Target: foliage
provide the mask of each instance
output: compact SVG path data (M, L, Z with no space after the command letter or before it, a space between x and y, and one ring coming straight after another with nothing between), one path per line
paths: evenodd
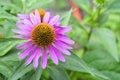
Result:
M58 2L54 0L0 0L0 31L2 34L2 38L0 38L0 80L120 80L120 59L119 61L120 53L120 4L119 6L120 0L74 0L75 3L80 7L81 11L83 14L82 22L78 22L72 15L71 17L72 8L67 11L63 10L65 11L61 13L59 12L66 7L65 2L64 0L59 0ZM12 38L15 34L10 30L16 28L16 24L17 16L15 16L19 13L27 13L31 11L33 9L41 7L45 9L49 9L52 11L61 15L61 20L62 24L60 25L71 25L73 29L67 34L76 42L73 46L73 50L71 51L72 55L70 56L65 56L66 62L64 63L59 61L59 65L54 65L49 59L48 64L48 65L46 69L42 70L40 66L36 69L33 68L32 64L28 65L30 66L25 66L24 61L25 60L19 60L17 55L22 51L20 50L16 50L14 46L20 43L25 41L21 39ZM52 7L51 4L56 4ZM60 11L56 11L56 9L59 9Z

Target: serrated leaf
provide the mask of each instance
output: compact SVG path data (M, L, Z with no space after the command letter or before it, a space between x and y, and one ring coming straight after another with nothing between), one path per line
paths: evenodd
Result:
M50 75L51 76L53 80L70 80L65 70L59 67L52 67L50 66L48 67Z

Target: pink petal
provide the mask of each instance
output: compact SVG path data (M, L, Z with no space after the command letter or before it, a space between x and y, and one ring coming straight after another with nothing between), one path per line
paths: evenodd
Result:
M52 26L56 24L57 23L58 23L60 17L61 16L57 15L55 16L50 20L49 24Z
M40 55L40 47L37 47L37 49L35 57L33 61L34 68L37 68L38 66Z
M36 46L35 49L31 51L31 52L27 58L25 62L26 65L30 64L34 57L35 57L36 51Z
M17 21L16 24L17 27L22 30L26 31L26 30L30 31L31 29L31 28L24 24L23 24L19 21Z
M25 35L29 35L31 33L29 31L25 31L12 29L13 32L18 34Z
M55 27L57 32L60 33L64 33L69 31L73 28L71 27L70 27L64 26L65 27L62 26L60 27Z
M53 49L53 48L52 44L51 46L48 46L49 53L52 60L55 64L58 64L58 59Z
M54 46L53 48L56 55L59 60L65 62L65 58L63 56L60 52L61 51L57 50Z
M20 35L16 35L18 36L14 36L14 38L21 38L26 39L30 39L30 36Z
M57 40L53 43L56 45L58 45L62 47L62 48L71 49L72 49L72 47L65 43L61 41Z
M35 10L35 17L37 21L37 24L42 22L41 21L40 15L38 11L39 10Z
M43 22L48 23L48 22L50 18L50 12L46 12L44 18L43 17Z
M30 13L30 18L32 22L33 25L36 25L37 23L37 21L35 15L32 13Z
M60 51L67 55L68 55L72 54L67 50L58 45L54 44L55 47Z
M56 34L56 40L59 40L64 42L68 44L75 44L73 43L75 42L66 36L62 34Z
M26 42L25 42L22 44L16 46L17 49L25 48L31 44L32 42L33 41L28 41Z
M31 28L35 26L27 19L24 19L23 23L29 27Z
M21 59L28 55L30 51L34 48L34 45L31 45L31 46L27 48L23 51L20 53L18 57L20 58L18 59Z
M29 15L27 14L17 14L17 16L21 19L29 19Z
M45 46L42 54L41 64L43 69L45 69L47 64L47 56L46 49Z

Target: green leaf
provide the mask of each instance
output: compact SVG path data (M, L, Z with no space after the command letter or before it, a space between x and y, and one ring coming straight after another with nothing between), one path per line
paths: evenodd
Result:
M0 43L0 56L3 56L4 55L18 43L16 42L12 43L14 42L6 42L8 43L3 42L5 43Z
M60 65L61 66L69 69L75 71L83 72L88 73L95 77L106 79L110 79L98 71L93 68L88 66L85 62L75 55L73 54L70 56L65 56L66 60L66 62L64 63L61 62Z
M120 73L119 72L109 71L102 71L105 75L110 77L111 80L119 80L120 78Z
M59 67L52 67L50 66L48 67L50 75L51 76L53 80L70 80L65 70Z
M97 69L101 72L106 76L110 78L110 80L119 80L120 78L120 72L119 74L120 70L120 66L119 68L120 64L120 63L116 62L114 58L105 50L99 49L95 49L91 51L87 51L83 57L84 61L90 65L88 66L91 66Z
M21 12L21 8L18 6L10 2L7 2L3 0L0 0L0 6L2 6L2 9L9 12L9 13L14 14L19 12L20 10Z
M95 3L101 4L105 3L106 0L94 0L97 2Z
M20 50L12 49L8 52L9 53L5 55L1 57L0 56L0 61L10 62L9 61L11 62L12 61L19 61L18 56L18 52L19 54Z
M91 42L92 41L96 42L94 41L98 42L95 44L99 43L100 44L102 48L106 49L115 59L117 61L119 61L118 53L117 46L115 38L114 33L108 29L102 28L100 29L96 29L96 30L93 34L94 38L91 38Z
M0 26L0 31L2 34L3 39L4 38L13 37L14 36L14 32L13 34L12 29L13 29L17 26L15 26L15 22L14 22L11 20L3 20L5 21L1 22L0 23L1 28Z
M120 4L119 6L120 0L112 0L112 2L113 3L109 4L109 8L107 5L108 9L108 12L120 12Z
M13 70L6 64L4 62L0 61L0 73L6 76L7 77L8 77L12 74Z
M31 80L40 80L41 75L42 73L42 69L40 65L39 66L35 71L30 79Z
M90 4L90 0L74 0L75 3L82 9L88 13L92 14L91 13L91 9L89 8L91 8Z
M15 38L0 38L0 42L4 42L13 41L25 41L25 39Z
M33 65L31 64L27 66L24 64L24 60L16 69L13 73L8 79L9 80L16 80L20 78L27 73L33 69Z
M28 12L34 9L43 7L43 6L47 5L53 1L54 0L46 0L48 1L44 0L30 0L32 1L27 0L26 2L23 2L25 6L23 7L27 8L25 7L29 8L24 11L27 12Z
M63 17L61 21L62 21L61 24L62 25L67 26L69 22L71 16L72 10L71 8L71 10L65 13L64 13L62 17Z
M12 3L17 6L19 6L22 10L23 6L22 0L10 0L11 2Z

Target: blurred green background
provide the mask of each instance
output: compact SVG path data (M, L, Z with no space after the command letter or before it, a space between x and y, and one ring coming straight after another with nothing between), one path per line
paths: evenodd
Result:
M120 0L73 0L74 2L78 7L79 12L78 17L82 17L81 20L76 19L72 14L72 12L76 12L71 8L70 1L68 0L0 0L0 54L0 80L120 80ZM15 45L20 43L24 41L25 40L21 40L12 38L15 34L10 30L17 28L15 24L18 19L16 15L19 13L27 13L36 8L42 8L48 10L50 10L54 15L56 14L60 14L61 16L61 25L70 26L72 26L73 29L68 33L67 33L69 37L75 41L75 43L73 46L73 50L71 50L72 55L70 56L65 56L66 60L66 62L65 63L59 62L59 65L54 65L49 59L47 69L42 70L40 67L35 70L32 65L26 66L24 64L24 60L19 60L17 56L20 52L22 50L17 50L15 49Z

